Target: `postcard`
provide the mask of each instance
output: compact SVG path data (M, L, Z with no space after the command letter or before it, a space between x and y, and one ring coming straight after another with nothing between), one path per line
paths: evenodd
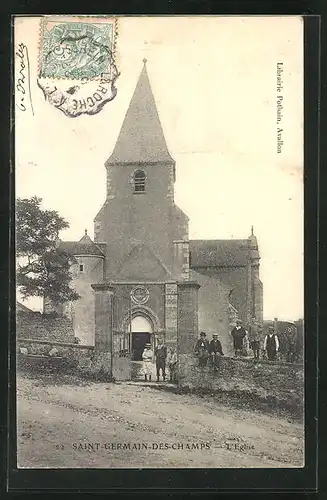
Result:
M304 309L303 272L303 19L299 16L148 16L70 15L16 16L14 20L14 101L15 157L17 463L19 469L299 468L304 466Z

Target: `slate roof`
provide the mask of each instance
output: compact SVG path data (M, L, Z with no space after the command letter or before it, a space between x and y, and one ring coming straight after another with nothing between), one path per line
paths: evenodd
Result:
M169 153L163 132L153 94L151 88L145 64L142 71L125 117L114 150L106 164L127 163L166 162L173 163L174 161Z
M80 241L76 242L77 241L60 241L58 247L58 248L63 250L72 255L82 255L99 256L103 257L105 256L101 249L95 244L87 234L85 234Z
M249 243L247 239L243 240L190 240L190 268L205 267L230 267L243 266L247 265L249 250Z

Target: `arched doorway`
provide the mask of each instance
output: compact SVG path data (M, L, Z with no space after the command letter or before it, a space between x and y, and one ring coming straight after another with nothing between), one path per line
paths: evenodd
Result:
M142 361L142 354L146 343L152 343L153 327L150 322L147 318L141 315L138 315L132 318L131 325L131 352L133 361Z

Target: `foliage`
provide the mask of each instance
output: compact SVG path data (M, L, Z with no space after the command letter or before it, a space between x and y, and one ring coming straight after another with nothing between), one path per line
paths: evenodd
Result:
M49 299L56 305L69 301L76 301L80 297L70 285L72 278L70 267L73 261L72 256L60 249L57 244L59 232L70 226L55 210L45 210L41 208L42 198L33 197L29 199L18 199L16 205L16 245L17 265L16 282L24 299L32 296L45 297Z

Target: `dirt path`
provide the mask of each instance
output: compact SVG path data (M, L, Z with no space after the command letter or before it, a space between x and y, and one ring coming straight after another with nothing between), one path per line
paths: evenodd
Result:
M221 406L211 400L189 395L179 395L146 387L124 384L91 383L80 385L72 384L54 385L28 378L19 377L17 381L18 397L17 411L18 417L18 467L39 468L89 468L192 467L302 467L303 428L300 424L254 412L238 410Z

